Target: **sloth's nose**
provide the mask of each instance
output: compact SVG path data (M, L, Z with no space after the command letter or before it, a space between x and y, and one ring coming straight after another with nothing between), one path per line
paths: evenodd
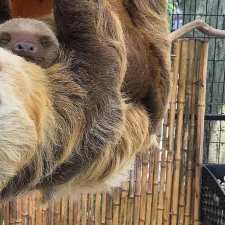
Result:
M32 54L36 53L37 48L36 48L34 44L30 42L23 41L21 42L17 42L14 46L14 51L18 53L24 52L22 53Z

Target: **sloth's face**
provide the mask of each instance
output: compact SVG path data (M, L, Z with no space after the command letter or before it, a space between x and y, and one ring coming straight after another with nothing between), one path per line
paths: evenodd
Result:
M44 68L47 68L51 66L55 60L58 54L59 45L58 41L53 32L49 29L45 23L32 19L12 19L0 25L0 47L7 49L31 62L35 63L39 65Z

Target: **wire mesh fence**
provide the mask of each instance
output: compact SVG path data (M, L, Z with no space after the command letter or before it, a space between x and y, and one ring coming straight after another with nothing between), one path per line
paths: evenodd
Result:
M225 39L216 38L207 36L197 31L194 31L186 35L187 38L198 38L209 39L209 47L208 70L207 88L206 105L205 129L204 144L204 163L225 163ZM225 29L225 0L169 0L170 7L168 8L170 12L170 23L171 31L173 31L185 24L198 18L202 19L210 25L216 28Z

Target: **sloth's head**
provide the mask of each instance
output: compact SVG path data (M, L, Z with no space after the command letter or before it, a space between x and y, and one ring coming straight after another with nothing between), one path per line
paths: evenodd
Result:
M57 39L55 35L51 29L43 22L34 19L20 18L16 18L7 21L0 25L0 47L7 49L29 61L33 62L39 65L44 68L47 68L53 64L58 54L59 44Z

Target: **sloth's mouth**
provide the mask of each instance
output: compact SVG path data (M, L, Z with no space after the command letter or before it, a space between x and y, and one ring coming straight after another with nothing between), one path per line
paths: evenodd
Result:
M42 63L43 65L44 59L41 57L34 56L28 55L27 55L20 53L22 54L16 54L24 58L28 61L39 65L42 66L43 66Z
M42 63L43 65L43 60L44 59L30 56L25 56L25 59L30 62L35 63L41 66L43 66Z

